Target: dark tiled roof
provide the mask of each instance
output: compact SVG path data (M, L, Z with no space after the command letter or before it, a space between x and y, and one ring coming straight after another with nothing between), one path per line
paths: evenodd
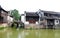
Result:
M60 19L59 17L48 17L45 16L41 18L50 19Z
M56 14L60 14L60 12L49 11L45 11L43 10L41 11L45 13Z
M51 14L55 16L60 17L60 12L48 11L41 10L41 12ZM26 12L25 10L26 15L29 16L38 16L38 13L36 12Z
M13 18L13 16L11 15L9 16Z
M39 15L35 13L37 12L25 12L26 14L26 16L37 16Z
M0 5L0 10L4 11L4 12L8 13L8 11L4 10Z
M43 11L41 12L52 14L55 16L56 16L60 17L60 12L48 11Z
M38 14L34 13L26 13L26 16L40 16Z

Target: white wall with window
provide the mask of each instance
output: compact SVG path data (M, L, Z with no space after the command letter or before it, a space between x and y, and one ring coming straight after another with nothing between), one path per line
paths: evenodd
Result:
M55 20L55 25L59 24L59 20Z

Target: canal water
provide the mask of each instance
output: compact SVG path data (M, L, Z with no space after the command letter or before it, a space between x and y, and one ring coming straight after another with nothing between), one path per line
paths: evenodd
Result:
M47 29L34 30L27 30L17 29L13 29L10 28L6 29L0 30L0 38L60 38L60 30Z

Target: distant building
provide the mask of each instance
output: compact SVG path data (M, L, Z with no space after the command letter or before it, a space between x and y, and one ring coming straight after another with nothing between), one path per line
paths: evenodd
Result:
M60 24L60 12L47 11L41 10L36 11L38 12L27 12L26 10L24 14L22 14L21 21L25 22L24 23L27 28L31 26L28 24L35 24L35 26L32 27L37 27L38 26L40 28L55 28L56 25ZM25 21L23 21L23 20L24 20ZM26 26L26 24L27 24L27 25ZM37 24L38 25L36 25L36 24Z

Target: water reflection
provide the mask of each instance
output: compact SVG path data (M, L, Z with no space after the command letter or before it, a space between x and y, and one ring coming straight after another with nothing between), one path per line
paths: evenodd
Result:
M18 36L18 38L26 38L24 37L30 33L23 31L20 33L19 31Z
M60 30L51 30L53 29L45 30L44 29L38 30L18 30L14 29L16 30L12 29L9 29L5 30L0 30L0 38L60 38Z

